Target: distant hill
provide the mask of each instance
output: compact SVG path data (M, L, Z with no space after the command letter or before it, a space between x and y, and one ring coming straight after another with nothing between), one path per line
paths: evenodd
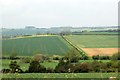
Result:
M103 31L114 30L118 30L120 26L110 26L106 27L108 26L104 27L58 27L44 28L36 28L33 26L27 26L26 28L20 29L10 29L2 28L2 36L7 36L11 37L15 36L26 35L41 34L50 34L50 33L54 34L58 34L62 32L75 32L90 31L95 31L93 32L98 31Z

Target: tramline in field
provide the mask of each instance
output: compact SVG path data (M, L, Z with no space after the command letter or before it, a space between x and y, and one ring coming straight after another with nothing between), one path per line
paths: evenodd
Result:
M3 48L2 46L3 55L10 55L14 53L15 53L19 56L32 56L36 53L39 53L47 55L54 55L52 54L62 55L69 51L71 47L68 43L63 40L60 36L38 36L40 37L35 37L23 38L11 39L7 40L3 40L2 42L3 46L2 44Z

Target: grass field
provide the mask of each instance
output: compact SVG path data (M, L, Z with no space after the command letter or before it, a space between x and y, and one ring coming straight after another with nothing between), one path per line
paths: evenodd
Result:
M17 56L32 56L36 53L39 53L47 55L51 55L55 54L62 55L66 53L66 52L70 50L71 46L66 42L59 36L41 36L39 37L23 38L16 39L2 40L2 54L5 55L12 55L13 53L17 53Z
M118 77L118 73L29 73L31 74L27 73L21 74L15 73L17 74L2 74L4 75L1 77L5 78L108 78L109 79L111 77Z
M65 36L66 40L67 39L75 45L80 48L118 48L118 35L72 35L68 36Z

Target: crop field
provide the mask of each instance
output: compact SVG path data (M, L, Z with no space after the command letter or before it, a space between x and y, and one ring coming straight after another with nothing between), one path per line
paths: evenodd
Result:
M71 35L69 36L65 36L66 40L67 39L75 45L81 48L118 48L118 35Z
M110 55L110 56L114 53L118 52L118 47L120 47L118 44L118 35L72 35L68 36L64 36L67 40L71 42L75 47L76 45L76 47L81 49L85 52L90 56L99 54L100 55Z
M111 56L115 53L119 52L120 50L120 48L80 48L88 54L88 56L98 55L105 56Z
M38 37L24 38L11 39L7 40L2 40L2 54L5 55L12 55L13 53L15 54L16 52L17 56L32 56L36 53L39 53L47 55L51 55L55 54L62 55L66 53L66 52L70 50L71 46L66 42L59 36L42 36Z

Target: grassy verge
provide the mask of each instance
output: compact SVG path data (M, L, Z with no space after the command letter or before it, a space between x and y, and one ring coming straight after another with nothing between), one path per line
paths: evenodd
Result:
M105 78L114 77L118 77L118 73L24 73L20 74L16 73L17 74L3 74L2 78Z

